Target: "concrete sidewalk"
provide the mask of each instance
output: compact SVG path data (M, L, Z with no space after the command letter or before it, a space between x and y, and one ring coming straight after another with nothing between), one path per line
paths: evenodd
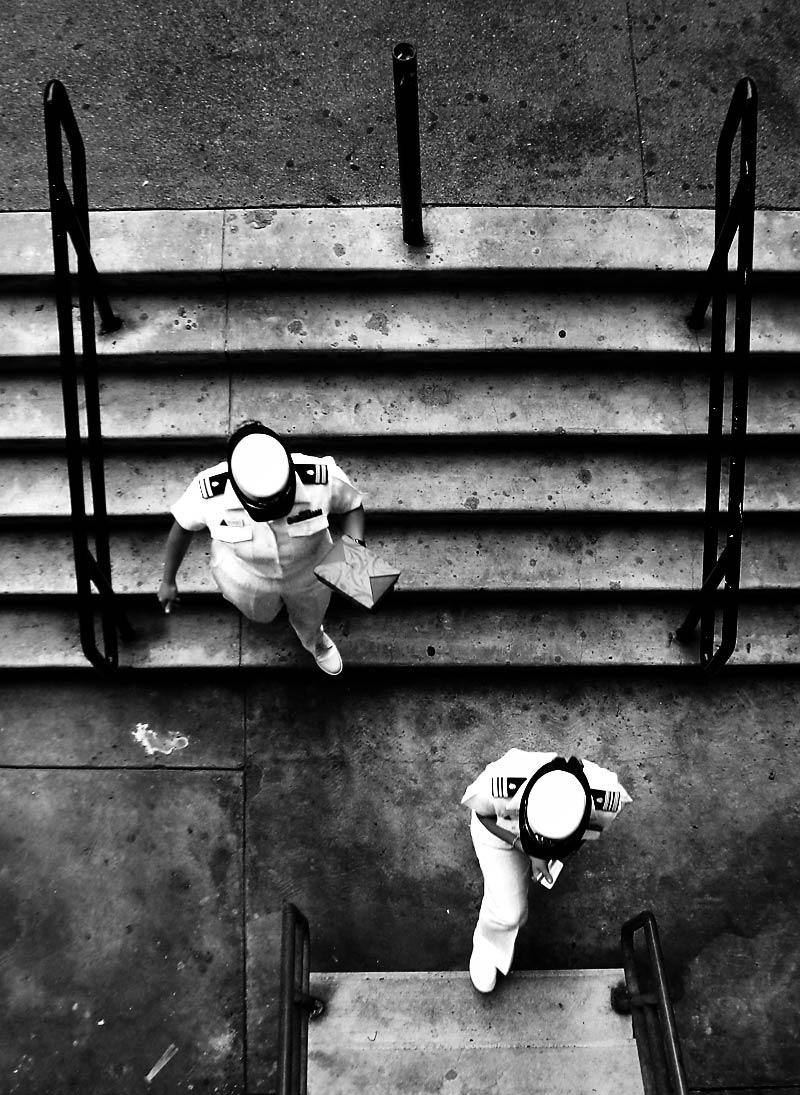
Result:
M96 208L195 208L248 206L396 204L399 200L390 50L397 41L410 40L418 47L424 203L429 204L711 206L716 141L734 85L745 73L755 79L760 95L758 205L794 209L800 204L798 173L800 86L795 6L788 0L659 3L655 0L543 0L538 4L475 5L467 0L400 5L362 0L334 7L290 0L267 7L220 0L138 0L109 7L94 0L51 3L15 0L0 27L0 144L0 210L43 209L46 198L41 92L51 77L65 82L87 143L91 201Z

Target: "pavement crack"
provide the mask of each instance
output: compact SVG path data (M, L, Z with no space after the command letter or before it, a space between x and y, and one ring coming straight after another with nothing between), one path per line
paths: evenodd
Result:
M650 205L649 200L645 159L644 140L641 113L636 60L633 29L633 21L630 8L630 0L626 0L626 11L633 87L636 110L637 128L639 140L639 150L644 204L646 208Z

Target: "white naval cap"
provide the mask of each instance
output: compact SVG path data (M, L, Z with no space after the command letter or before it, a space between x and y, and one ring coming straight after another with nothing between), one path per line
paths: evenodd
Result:
M240 490L254 500L270 498L285 489L292 467L288 453L278 438L269 434L260 432L251 432L240 438L235 445L231 453L229 462L230 472Z
M577 777L569 771L556 770L545 773L535 781L531 787L526 806L527 824L534 833L549 840L563 840L573 835L580 826L586 809L586 792Z

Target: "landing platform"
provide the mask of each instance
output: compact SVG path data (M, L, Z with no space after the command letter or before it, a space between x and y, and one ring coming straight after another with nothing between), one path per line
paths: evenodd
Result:
M467 973L313 974L311 992L326 1001L326 1012L309 1027L309 1095L348 1095L365 1089L376 1095L417 1095L421 1092L445 1092L449 1095L520 1093L554 1095L642 1095L642 1080L630 1019L617 1016L609 1006L610 989L623 978L621 969L514 973L499 982L493 994L482 996L473 989Z

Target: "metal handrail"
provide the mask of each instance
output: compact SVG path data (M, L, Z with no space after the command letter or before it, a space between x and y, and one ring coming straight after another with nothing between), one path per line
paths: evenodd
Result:
M688 1095L688 1087L668 985L662 950L656 921L652 911L646 910L625 923L621 930L621 947L627 994L640 1064L645 1095ZM642 971L636 956L635 936L641 930L644 934L648 958L647 971ZM643 972L648 980L647 991L643 991L642 976Z
M121 609L112 587L101 424L94 312L95 301L102 320L101 333L117 330L123 322L114 314L91 255L85 147L66 90L59 80L51 80L44 91L44 114L54 265L54 274L67 463L80 639L84 655L100 672L109 673L118 667L117 630L124 639L131 639L135 633ZM73 327L69 240L77 252L77 275L81 336L81 360L87 431L86 439L92 507L92 519L87 518L84 479L84 455L79 413L78 380ZM99 594L104 650L98 648L93 606L92 584ZM70 154L72 197L65 181L62 135L67 138ZM89 533L94 536L95 554L90 550Z
M712 308L711 356L702 584L698 597L676 634L679 641L688 642L701 622L700 653L701 665L707 676L717 672L733 653L737 639L742 543L747 426L756 168L757 90L753 79L744 76L736 86L719 139L716 159L715 248L688 323L694 329L702 328L709 303ZM728 291L728 253L738 230L738 246L735 292L736 303L732 363L732 381L726 543L719 555L719 501L722 470ZM723 580L723 619L719 648L713 651L716 623L715 592ZM730 196L732 150L737 131L740 135L739 179L732 200Z
M392 55L402 219L404 241L409 245L420 246L424 243L422 215L417 63L415 46L404 42L395 44Z
M282 922L278 1064L277 1073L277 1095L307 1095L307 1045L309 1020L317 1018L324 1012L324 1002L310 994L310 932L307 919L291 902L284 902Z

